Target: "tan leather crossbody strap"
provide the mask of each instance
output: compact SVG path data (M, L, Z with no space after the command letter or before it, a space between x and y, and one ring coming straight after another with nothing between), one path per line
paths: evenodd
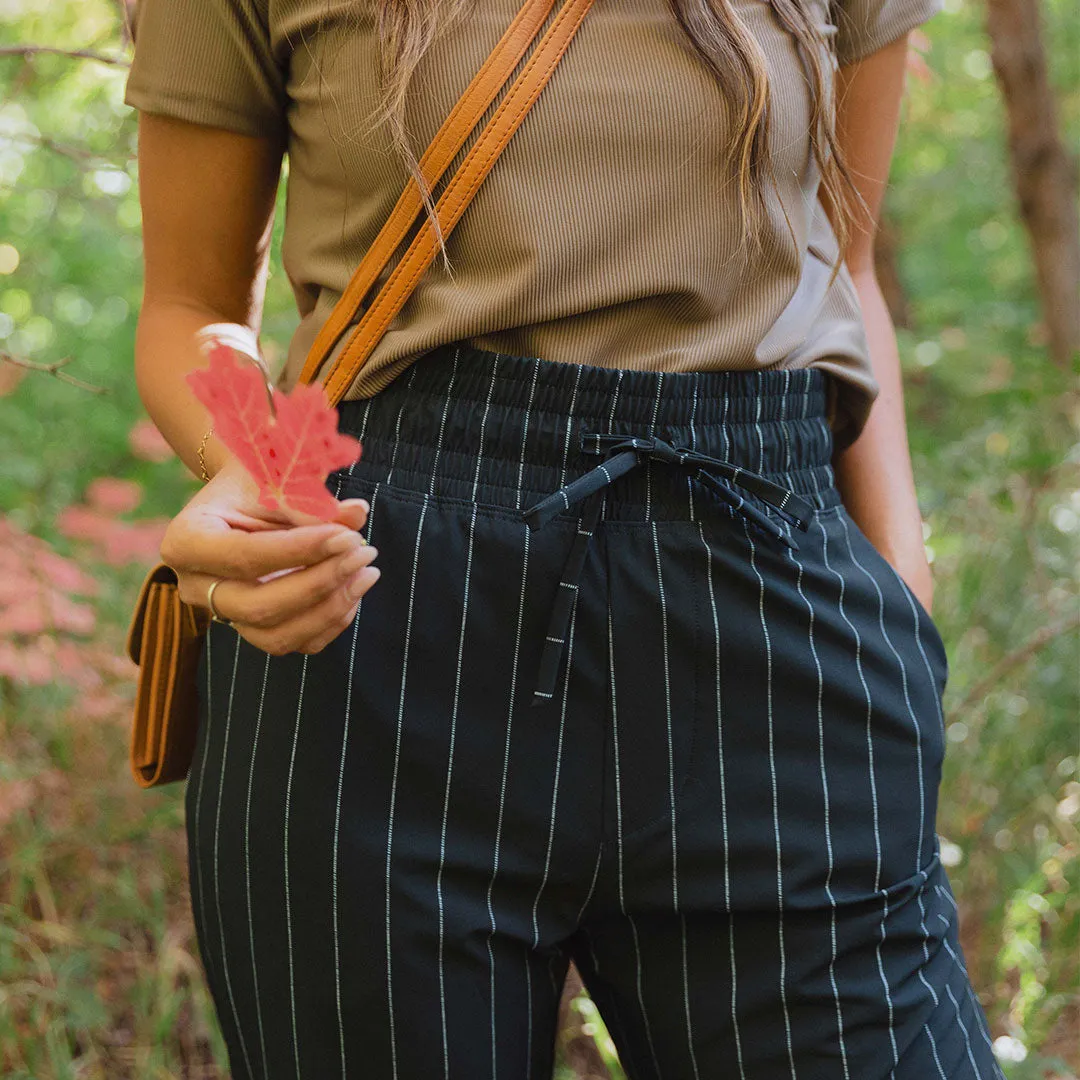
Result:
M594 0L566 0L560 11L441 195L435 208L444 237L449 235L482 182L550 78ZM331 405L337 405L360 369L435 257L437 250L434 226L426 219L383 287L363 315L346 348L341 352L325 385Z
M550 13L555 0L527 0L437 132L418 164L430 189L435 186L498 93L503 88ZM423 207L418 184L411 176L392 212L354 273L341 297L313 342L300 377L301 382L311 381L347 327L355 318L366 296L403 240Z
M486 176L550 78L594 0L566 0L562 8L451 179L436 204L436 212L444 237L449 235ZM356 375L435 257L438 249L433 224L427 217L389 277L361 318L346 347L339 355L324 384L331 404L336 405L352 383Z

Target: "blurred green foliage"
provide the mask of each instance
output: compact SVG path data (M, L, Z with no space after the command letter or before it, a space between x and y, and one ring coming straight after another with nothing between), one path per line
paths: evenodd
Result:
M1080 769L1076 568L1080 527L1080 407L1073 373L1054 366L1045 351L1026 238L1011 195L1001 110L978 4L945 0L945 11L928 24L930 80L912 80L886 212L900 240L899 268L913 317L900 335L913 459L937 579L934 612L948 647L952 671L946 696L949 748L938 823L964 917L965 949L978 987L1013 1080L1072 1075L1077 1062L1080 895ZM125 772L125 715L87 725L61 688L25 691L0 683L0 1072L13 1078L214 1076L223 1051L198 973L184 890L180 792L136 793ZM142 412L132 375L132 345L140 292L139 214L134 167L135 119L122 103L124 68L41 54L31 60L0 56L0 349L42 363L73 357L67 371L108 391L97 396L44 374L28 373L0 402L0 512L69 552L53 523L97 475L121 476L145 485L144 514L172 514L195 486L176 461L156 465L133 456L126 435ZM106 0L0 1L0 40L122 52L120 4ZM1080 27L1072 0L1046 0L1046 35L1070 146L1080 130ZM103 644L118 654L140 568L97 568ZM281 356L295 322L291 292L278 268L270 278L264 339ZM12 809L12 790L44 776L57 799Z

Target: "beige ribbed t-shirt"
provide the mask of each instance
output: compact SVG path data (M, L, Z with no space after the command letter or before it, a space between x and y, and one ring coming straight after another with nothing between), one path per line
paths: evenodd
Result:
M345 398L367 398L420 354L444 343L467 339L480 348L565 362L668 371L821 367L837 376L832 424L838 447L848 444L861 429L877 392L856 293L846 268L829 284L837 243L818 199L818 178L809 143L809 93L793 40L763 0L733 0L733 7L763 49L774 94L770 136L778 188L768 196L768 224L759 248L740 246L740 213L730 146L733 121L721 90L663 0L596 0L551 80L448 239L451 273L437 259L378 345ZM311 343L409 178L381 128L363 130L376 100L376 45L372 0L139 0L135 56L125 100L138 109L253 135L277 135L287 141L289 166L283 261L302 315L280 381L286 387L297 378ZM421 153L518 10L521 0L476 0L467 16L436 41L419 67L405 115L414 147ZM943 0L804 0L845 65L901 36L937 11Z

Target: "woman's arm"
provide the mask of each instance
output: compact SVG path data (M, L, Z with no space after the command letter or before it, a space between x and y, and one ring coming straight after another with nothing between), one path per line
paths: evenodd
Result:
M269 239L283 150L276 142L143 113L139 122L139 171L143 224L145 276L144 297L136 334L135 371L138 390L150 416L187 466L198 476L197 448L210 422L206 410L193 397L184 379L187 373L206 364L193 336L198 329L212 323L235 322L258 332L269 250ZM229 455L213 437L204 450L208 473L213 475Z
M153 420L183 460L197 473L197 451L210 419L185 382L186 374L206 364L193 335L209 323L235 322L257 332L267 265L269 234L283 152L272 141L143 113L139 122L140 193L143 211L145 286L137 333L135 366L139 393ZM367 519L368 505L362 500L341 501L336 523L293 526L286 515L260 506L257 485L233 456L211 438L204 454L212 477L171 521L161 545L161 558L176 571L181 599L205 607L210 584L221 581L214 598L219 614L234 621L242 637L270 654L320 651L352 622L360 599L380 576L372 563L378 553L357 533Z
M846 254L864 317L872 366L880 391L858 440L835 456L833 463L844 504L870 540L904 578L929 611L934 589L925 551L907 435L899 355L893 325L874 271L873 242L898 127L908 48L906 35L856 63L840 69L837 80L838 136L853 178L865 204Z

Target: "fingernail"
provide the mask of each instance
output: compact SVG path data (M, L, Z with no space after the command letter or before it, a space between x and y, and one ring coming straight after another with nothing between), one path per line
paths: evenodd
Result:
M377 549L370 546L360 548L354 553L344 558L341 565L341 576L349 576L355 571L368 565L378 554Z
M375 583L382 572L376 567L365 567L347 583L346 590L349 597L354 600L358 599L362 592Z
M332 537L326 544L324 550L328 555L333 555L344 554L357 545L357 539L358 534L348 530L339 533Z

